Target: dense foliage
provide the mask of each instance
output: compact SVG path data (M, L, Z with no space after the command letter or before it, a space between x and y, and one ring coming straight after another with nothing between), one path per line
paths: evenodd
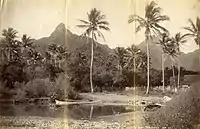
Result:
M10 28L2 32L4 37L0 42L1 47L0 52L1 61L0 64L0 98L10 98L21 99L28 98L49 97L62 99L64 97L76 99L80 98L75 92L90 92L90 66L91 42L80 47L73 51L68 51L66 47L57 43L52 43L43 48L41 53L41 47L32 39L26 35L23 35L21 39L18 37L18 33L14 29ZM126 87L135 87L133 86L144 87L147 85L147 55L134 45L127 48L119 47L107 50L103 45L94 42L94 54L93 77L94 90L95 92L123 90ZM162 85L161 71L151 68L150 73L150 86L153 87ZM165 68L165 84L170 86L170 79L173 75L173 70L169 68ZM182 80L185 74L189 74L193 71L187 71L183 68L181 68L180 73ZM176 76L178 71L174 65L174 71Z

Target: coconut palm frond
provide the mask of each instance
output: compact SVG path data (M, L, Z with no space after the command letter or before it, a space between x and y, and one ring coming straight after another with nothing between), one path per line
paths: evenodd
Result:
M171 19L166 15L163 15L156 17L152 20L157 23L163 21L169 21Z
M107 31L110 31L110 28L109 27L100 25L99 28Z
M197 31L197 29L194 23L190 18L188 21L190 24L192 31L193 29L195 33Z
M200 30L200 18L198 16L196 19L196 28L199 33Z
M97 31L98 37L101 37L105 42L105 38L103 34L98 30Z
M151 1L150 4L148 4L145 8L145 16L146 18L150 18L152 13L152 12L157 5L155 1Z
M108 27L109 23L108 21L98 21L97 24L100 25L107 25Z
M106 19L106 15L102 15L100 14L102 13L98 14L97 21L100 21Z
M140 24L144 24L145 23L145 19L137 15L130 15L129 18L128 22L129 24L135 21L135 22L139 22Z
M182 28L192 33L196 33L195 30L190 27L184 27Z
M90 26L88 25L77 25L77 27L82 28L88 28Z
M167 29L156 23L155 26L156 27L159 29L160 29L166 33L170 33L169 32Z
M77 19L84 24L86 24L86 25L91 23L85 20Z

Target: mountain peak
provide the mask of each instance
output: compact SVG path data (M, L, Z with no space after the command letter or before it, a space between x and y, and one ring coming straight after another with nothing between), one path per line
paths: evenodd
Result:
M65 33L69 34L73 34L70 32L71 31L67 29L64 23L60 23L56 28L52 34L51 33L51 37L57 37L62 35L63 36L67 34Z
M65 25L64 23L60 23L56 28L56 30L66 30Z

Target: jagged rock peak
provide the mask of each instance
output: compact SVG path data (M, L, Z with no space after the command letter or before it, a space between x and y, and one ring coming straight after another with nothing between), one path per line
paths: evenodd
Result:
M56 36L61 35L67 33L68 34L72 34L70 30L67 29L64 23L60 23L56 28L52 34L50 35L52 36Z

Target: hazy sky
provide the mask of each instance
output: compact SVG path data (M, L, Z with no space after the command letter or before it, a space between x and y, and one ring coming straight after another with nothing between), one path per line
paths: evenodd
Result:
M5 3L3 7L1 5L1 29L3 28L12 27L19 31L20 35L25 33L35 38L41 38L39 37L49 36L58 24L62 22L66 24L66 27L74 33L79 34L83 33L84 30L76 27L79 23L77 19L86 19L87 17L86 13L90 11L91 8L96 8L102 11L102 13L106 15L110 25L111 32L103 32L105 36L106 40L105 44L107 44L111 47L122 46L127 46L131 44L137 44L144 40L143 33L141 32L137 34L135 40L134 28L134 24L128 24L127 21L129 15L134 13L135 8L136 6L136 14L143 16L144 14L144 9L145 5L150 1L148 0L4 0ZM198 0L155 0L159 6L163 8L163 14L168 15L171 19L171 21L163 23L164 26L169 29L172 34L174 34L179 31L184 32L181 27L188 25L188 19L190 18L194 20L200 10L200 5ZM194 49L198 48L193 41L190 40L182 49L185 52L193 51ZM0 0L2 4L3 0Z

